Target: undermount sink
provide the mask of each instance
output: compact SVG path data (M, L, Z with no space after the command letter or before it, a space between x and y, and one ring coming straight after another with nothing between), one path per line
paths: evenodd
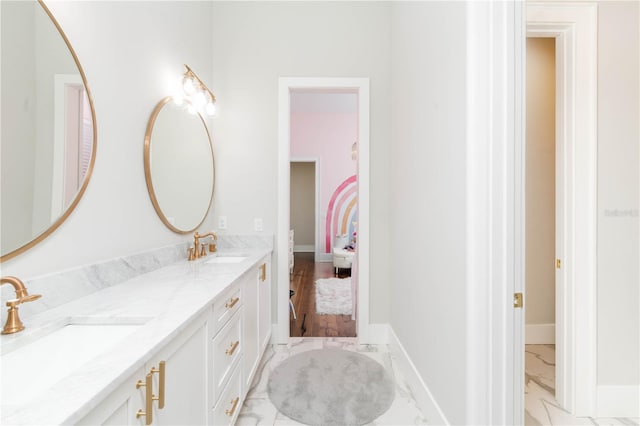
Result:
M207 261L206 263L239 263L247 259L247 256L239 255L216 255L216 256Z
M143 326L150 318L128 318L70 317L50 328L27 338L24 343L2 355L0 362L2 374L1 383L2 405L22 405L48 389L54 384L64 378ZM9 344L13 346L21 341L21 339Z

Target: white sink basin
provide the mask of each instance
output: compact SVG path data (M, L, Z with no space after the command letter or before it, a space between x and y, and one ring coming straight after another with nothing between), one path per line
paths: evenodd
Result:
M235 256L226 256L224 255L222 256L219 255L212 258L205 263L239 263L247 259L247 256L243 256L239 255Z
M0 365L2 373L1 384L2 405L23 405L97 356L101 355L104 351L140 328L149 318L139 318L123 323L121 318L111 318L72 317L63 322L60 327L3 355L0 359Z

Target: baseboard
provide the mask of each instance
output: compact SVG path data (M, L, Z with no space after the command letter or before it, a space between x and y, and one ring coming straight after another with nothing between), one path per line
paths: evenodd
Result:
M297 253L301 252L304 253L313 253L315 252L315 248L314 245L294 245L294 252Z
M601 385L597 387L597 417L628 417L635 418L640 417L640 385L616 386L607 386Z
M448 425L450 424L423 380L391 326L388 326L387 332L391 353L395 358L408 386L411 390L419 408L423 413L427 419L429 424Z
M555 344L555 324L525 324L525 344Z

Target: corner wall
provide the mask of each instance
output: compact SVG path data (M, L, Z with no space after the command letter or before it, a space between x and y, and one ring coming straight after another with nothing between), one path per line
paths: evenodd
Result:
M466 375L467 337L466 323L465 190L466 56L466 5L461 2L406 2L393 4L391 16L392 39L392 99L391 204L393 208L390 221L391 237L392 290L390 325L448 420L455 424L464 424L467 419L465 392L467 382Z

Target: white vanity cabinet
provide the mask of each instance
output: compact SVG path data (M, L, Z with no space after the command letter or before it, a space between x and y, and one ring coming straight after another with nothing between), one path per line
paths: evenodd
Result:
M244 381L245 391L249 389L265 347L271 335L271 315L270 256L266 256L258 263L258 267L252 273L243 283L244 287L244 292L249 296L245 298L244 319L244 338L245 344L244 373Z
M216 296L209 308L179 327L180 331L161 349L153 353L137 371L107 396L77 424L96 425L233 425L238 416L261 357L271 333L271 301L270 254L248 270Z
M266 256L262 261L259 267L258 280L258 302L259 300L258 321L259 353L262 354L271 337L271 306L272 308L271 296L272 292L271 287L271 256Z
M243 277L243 293L247 295L245 298L245 304L243 312L243 339L245 343L245 347L243 363L243 375L244 389L249 389L259 351L259 339L258 320L259 310L257 282L256 278L258 273L255 268Z
M191 324L167 345L146 362L144 368L139 370L114 391L96 408L81 420L78 424L89 425L202 425L207 423L207 362L206 362L208 338L207 328L211 313L208 311ZM151 418L147 415L151 408Z

